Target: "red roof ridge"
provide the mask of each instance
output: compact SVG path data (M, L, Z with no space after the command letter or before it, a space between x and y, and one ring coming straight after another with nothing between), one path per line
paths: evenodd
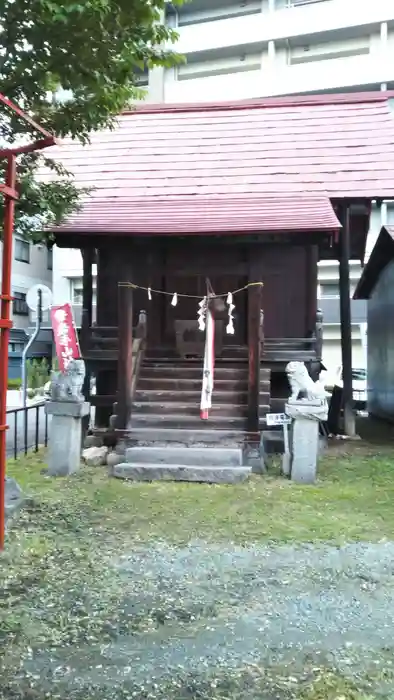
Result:
M394 89L385 91L345 93L298 95L279 97L266 97L235 101L188 103L166 103L136 104L133 109L123 110L122 115L131 115L137 113L166 113L193 112L231 110L256 109L279 107L316 106L323 105L373 103L382 102L394 97Z

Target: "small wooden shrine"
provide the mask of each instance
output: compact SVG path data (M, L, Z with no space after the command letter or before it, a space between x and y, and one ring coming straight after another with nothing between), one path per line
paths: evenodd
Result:
M215 321L215 381L212 411L205 427L219 432L236 431L257 436L265 412L280 409L288 392L284 369L289 360L305 361L314 377L320 374L323 318L317 308L317 263L323 256L339 260L344 391L348 430L352 432L351 338L349 258L363 258L372 199L394 198L394 123L385 93L282 98L230 104L145 106L120 116L116 130L94 135L88 147L71 143L58 153L81 186L93 188L78 211L54 232L57 246L80 248L84 267L83 313L81 345L90 372L97 377L97 394L89 399L96 405L96 428L110 431L146 433L173 429L196 430L202 427L199 412L205 335L198 328L199 303L210 290L221 297L213 302ZM92 323L92 264L97 263L97 323ZM230 320L235 332L225 332ZM228 294L234 307L229 311Z

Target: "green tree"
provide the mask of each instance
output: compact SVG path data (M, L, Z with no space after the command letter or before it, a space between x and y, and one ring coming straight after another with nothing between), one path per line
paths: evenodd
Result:
M160 22L161 12L165 9L166 0L0 0L0 89L7 97L16 102L40 124L60 137L70 136L86 143L92 131L112 125L115 116L134 101L142 98L145 92L137 86L136 76L144 69L162 65L171 66L180 59L168 48L178 35ZM33 153L19 158L18 175L20 194L16 222L17 230L35 242L44 239L43 226L60 221L77 207L78 193L69 174L51 158L49 150L41 154ZM0 120L0 135L3 141L18 140L31 133L31 128L18 118L11 116ZM52 183L41 183L36 179L37 170L44 163L57 174ZM73 95L69 100L60 102L53 98L59 88ZM175 0L174 4L181 4L182 0Z
M48 361L44 358L40 359L32 359L27 362L27 380L28 388L35 390L43 387L50 377L50 370Z

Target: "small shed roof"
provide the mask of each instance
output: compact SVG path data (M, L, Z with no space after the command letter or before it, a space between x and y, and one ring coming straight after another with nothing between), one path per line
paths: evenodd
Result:
M365 266L353 296L354 299L369 299L378 280L382 272L394 257L394 226L384 226L381 230L373 248L368 261Z
M59 158L81 186L94 188L93 196L83 196L81 213L70 218L58 231L94 233L98 231L132 233L160 230L165 226L162 219L174 217L174 227L183 232L206 231L204 209L209 212L216 231L233 231L235 226L257 231L267 230L263 218L277 222L282 214L285 225L290 217L286 207L291 204L298 231L311 228L309 217L316 203L331 198L394 198L394 123L386 93L362 94L263 99L244 102L203 105L146 105L120 116L114 129L93 134L91 144L86 146L70 141L59 150ZM323 210L318 216L325 218Z

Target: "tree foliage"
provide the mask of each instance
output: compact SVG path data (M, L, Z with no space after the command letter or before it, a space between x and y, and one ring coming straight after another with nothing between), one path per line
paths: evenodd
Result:
M166 4L166 0L0 0L0 70L1 92L18 104L40 124L60 137L72 136L86 144L91 131L112 125L115 116L145 93L137 85L137 75L144 69L162 65L171 66L179 59L173 50L166 48L177 38L174 32L159 21ZM51 159L49 151L21 156L18 162L18 178L20 194L17 210L17 230L37 242L46 237L42 232L44 226L59 221L76 208L79 194L69 173ZM0 135L3 141L16 141L33 135L29 126L11 114L0 121ZM36 175L43 162L55 172L56 177L52 183L38 182ZM59 88L73 96L64 102L51 99Z

